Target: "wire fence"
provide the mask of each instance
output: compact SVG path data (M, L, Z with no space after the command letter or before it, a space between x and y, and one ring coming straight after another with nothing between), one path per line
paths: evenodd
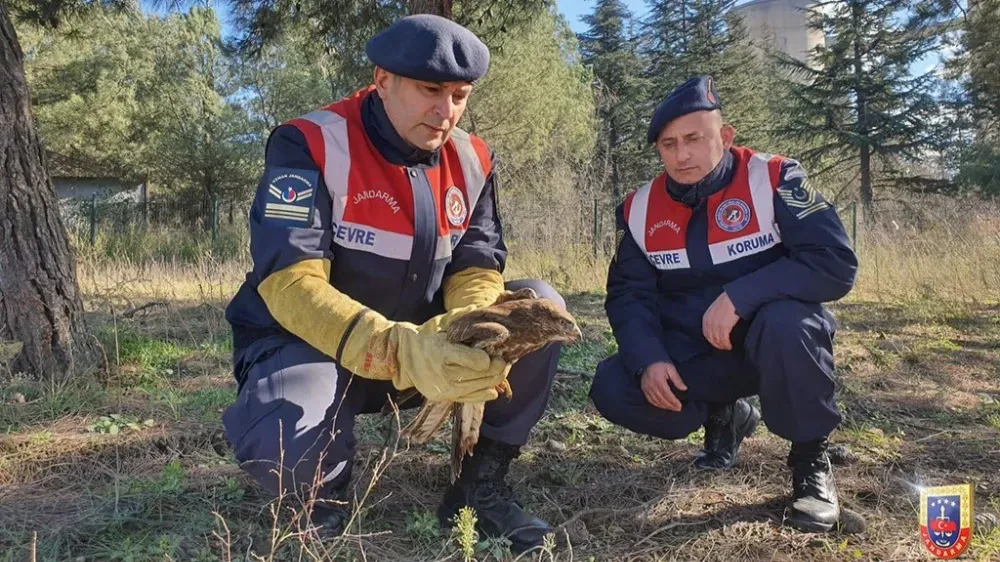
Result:
M179 235L216 240L223 229L245 227L249 201L222 200L217 196L172 197L152 198L142 201L104 199L95 195L88 199L71 199L61 201L60 208L65 225L77 238L92 247L97 244L99 236L132 236L138 231L150 229L166 229L174 231Z
M103 199L96 196L87 199L65 200L60 203L64 222L79 246L102 250L110 257L124 248L132 248L127 254L157 254L155 247L142 250L141 245L158 243L148 233L155 232L175 247L183 243L196 245L201 250L219 249L220 237L228 252L242 252L247 238L247 216L250 202L246 200L222 199L216 196L156 197L141 201ZM531 210L514 202L510 213L503 217L506 237L512 242L546 240L548 245L579 244L589 248L594 259L611 257L615 250L615 207L607 198L595 197L589 201L576 199L570 209L564 209L556 221L539 216L533 220ZM838 210L854 245L858 237L858 203L851 202ZM198 254L192 248L181 253Z

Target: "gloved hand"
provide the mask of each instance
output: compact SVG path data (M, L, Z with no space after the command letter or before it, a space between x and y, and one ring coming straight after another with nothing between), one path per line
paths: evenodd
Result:
M444 300L447 311L428 320L421 326L433 331L446 331L452 322L462 315L480 308L513 300L538 297L534 291L528 288L521 289L515 292L506 290L502 276L498 271L480 268L468 268L446 278L443 283Z
M421 330L425 329L431 332L443 331L447 331L449 326L459 317L469 312L495 304L500 304L512 300L516 300L532 298L537 298L537 294L531 288L524 288L515 292L506 290L497 295L493 302L471 304L459 307L438 315L431 318L421 325Z
M455 319L469 312L476 310L482 307L479 305L468 305L445 312L428 319L425 323L420 326L420 331L425 332L433 333L440 332L446 332Z
M332 287L329 282L330 264L329 260L312 259L301 261L269 275L257 288L273 317L285 328L359 376L381 380L391 380L397 389L416 388L429 399L463 402L487 401L497 398L495 386L505 379L510 367L502 361L492 361L484 351L448 342L444 329L469 302L462 303L451 313L425 326L393 322ZM470 289L467 294L492 301L496 296L484 295L483 291Z
M426 398L433 401L480 402L496 399L498 394L495 388L509 375L510 365L500 359L492 359L484 351L448 342L446 334L433 323L417 326L411 323L390 321L374 311L366 310L350 333L340 356L340 364L363 377L392 381L394 386L401 390L414 387Z

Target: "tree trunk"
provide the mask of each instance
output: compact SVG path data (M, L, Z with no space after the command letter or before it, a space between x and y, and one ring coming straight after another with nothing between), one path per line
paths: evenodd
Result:
M862 215L864 224L869 226L874 225L876 220L873 199L873 192L871 176L871 151L869 146L866 144L860 147L860 194L862 205Z
M75 263L46 168L43 150L30 115L30 105L23 67L23 56L5 3L0 2L0 339L12 339L24 343L23 348L12 364L12 368L38 377L67 378L89 361L93 346L86 334L82 303L77 284Z
M852 17L855 31L853 48L854 70L857 88L855 92L857 107L857 121L856 132L859 140L860 192L863 212L862 216L865 225L870 226L875 225L875 215L871 174L871 147L869 143L870 128L868 122L868 115L867 92L861 50L862 25L863 6L855 1L852 5Z
M411 14L418 14L425 13L432 14L452 19L452 0L409 0Z

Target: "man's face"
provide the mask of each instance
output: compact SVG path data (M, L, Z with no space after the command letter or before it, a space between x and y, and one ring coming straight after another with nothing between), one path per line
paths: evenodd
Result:
M679 117L671 121L660 134L655 145L670 177L675 181L682 184L694 184L706 177L719 163L728 149L732 146L735 130L729 125L722 122L721 111L697 111Z
M468 98L473 88L472 84L465 82L453 82L437 83L420 81L392 74L380 68L375 68L375 84L388 116L397 133L412 146L429 151L437 150L447 141L452 131L465 111Z

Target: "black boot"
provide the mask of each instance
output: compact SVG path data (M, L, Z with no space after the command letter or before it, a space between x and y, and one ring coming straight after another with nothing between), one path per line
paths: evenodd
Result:
M695 460L695 464L698 468L707 469L727 469L735 465L740 447L745 438L752 435L760 419L760 412L744 399L740 399L733 403L717 407L711 412L705 426L704 454Z
M793 495L792 504L786 512L786 520L789 525L807 532L829 532L840 518L840 508L831 464L827 451L827 440L825 439L803 443L793 443L788 458L788 464L792 470Z
M309 519L310 528L316 533L320 540L330 540L342 536L351 517L351 510L346 490L338 490L328 499L315 499Z
M450 528L453 523L452 519L462 507L467 506L474 508L477 519L477 530L481 535L507 537L511 542L511 552L520 553L543 544L544 536L552 531L548 523L526 512L514 498L511 488L504 482L510 462L519 455L519 447L496 442L481 436L471 456L464 460L460 478L446 492L437 514L442 528Z

